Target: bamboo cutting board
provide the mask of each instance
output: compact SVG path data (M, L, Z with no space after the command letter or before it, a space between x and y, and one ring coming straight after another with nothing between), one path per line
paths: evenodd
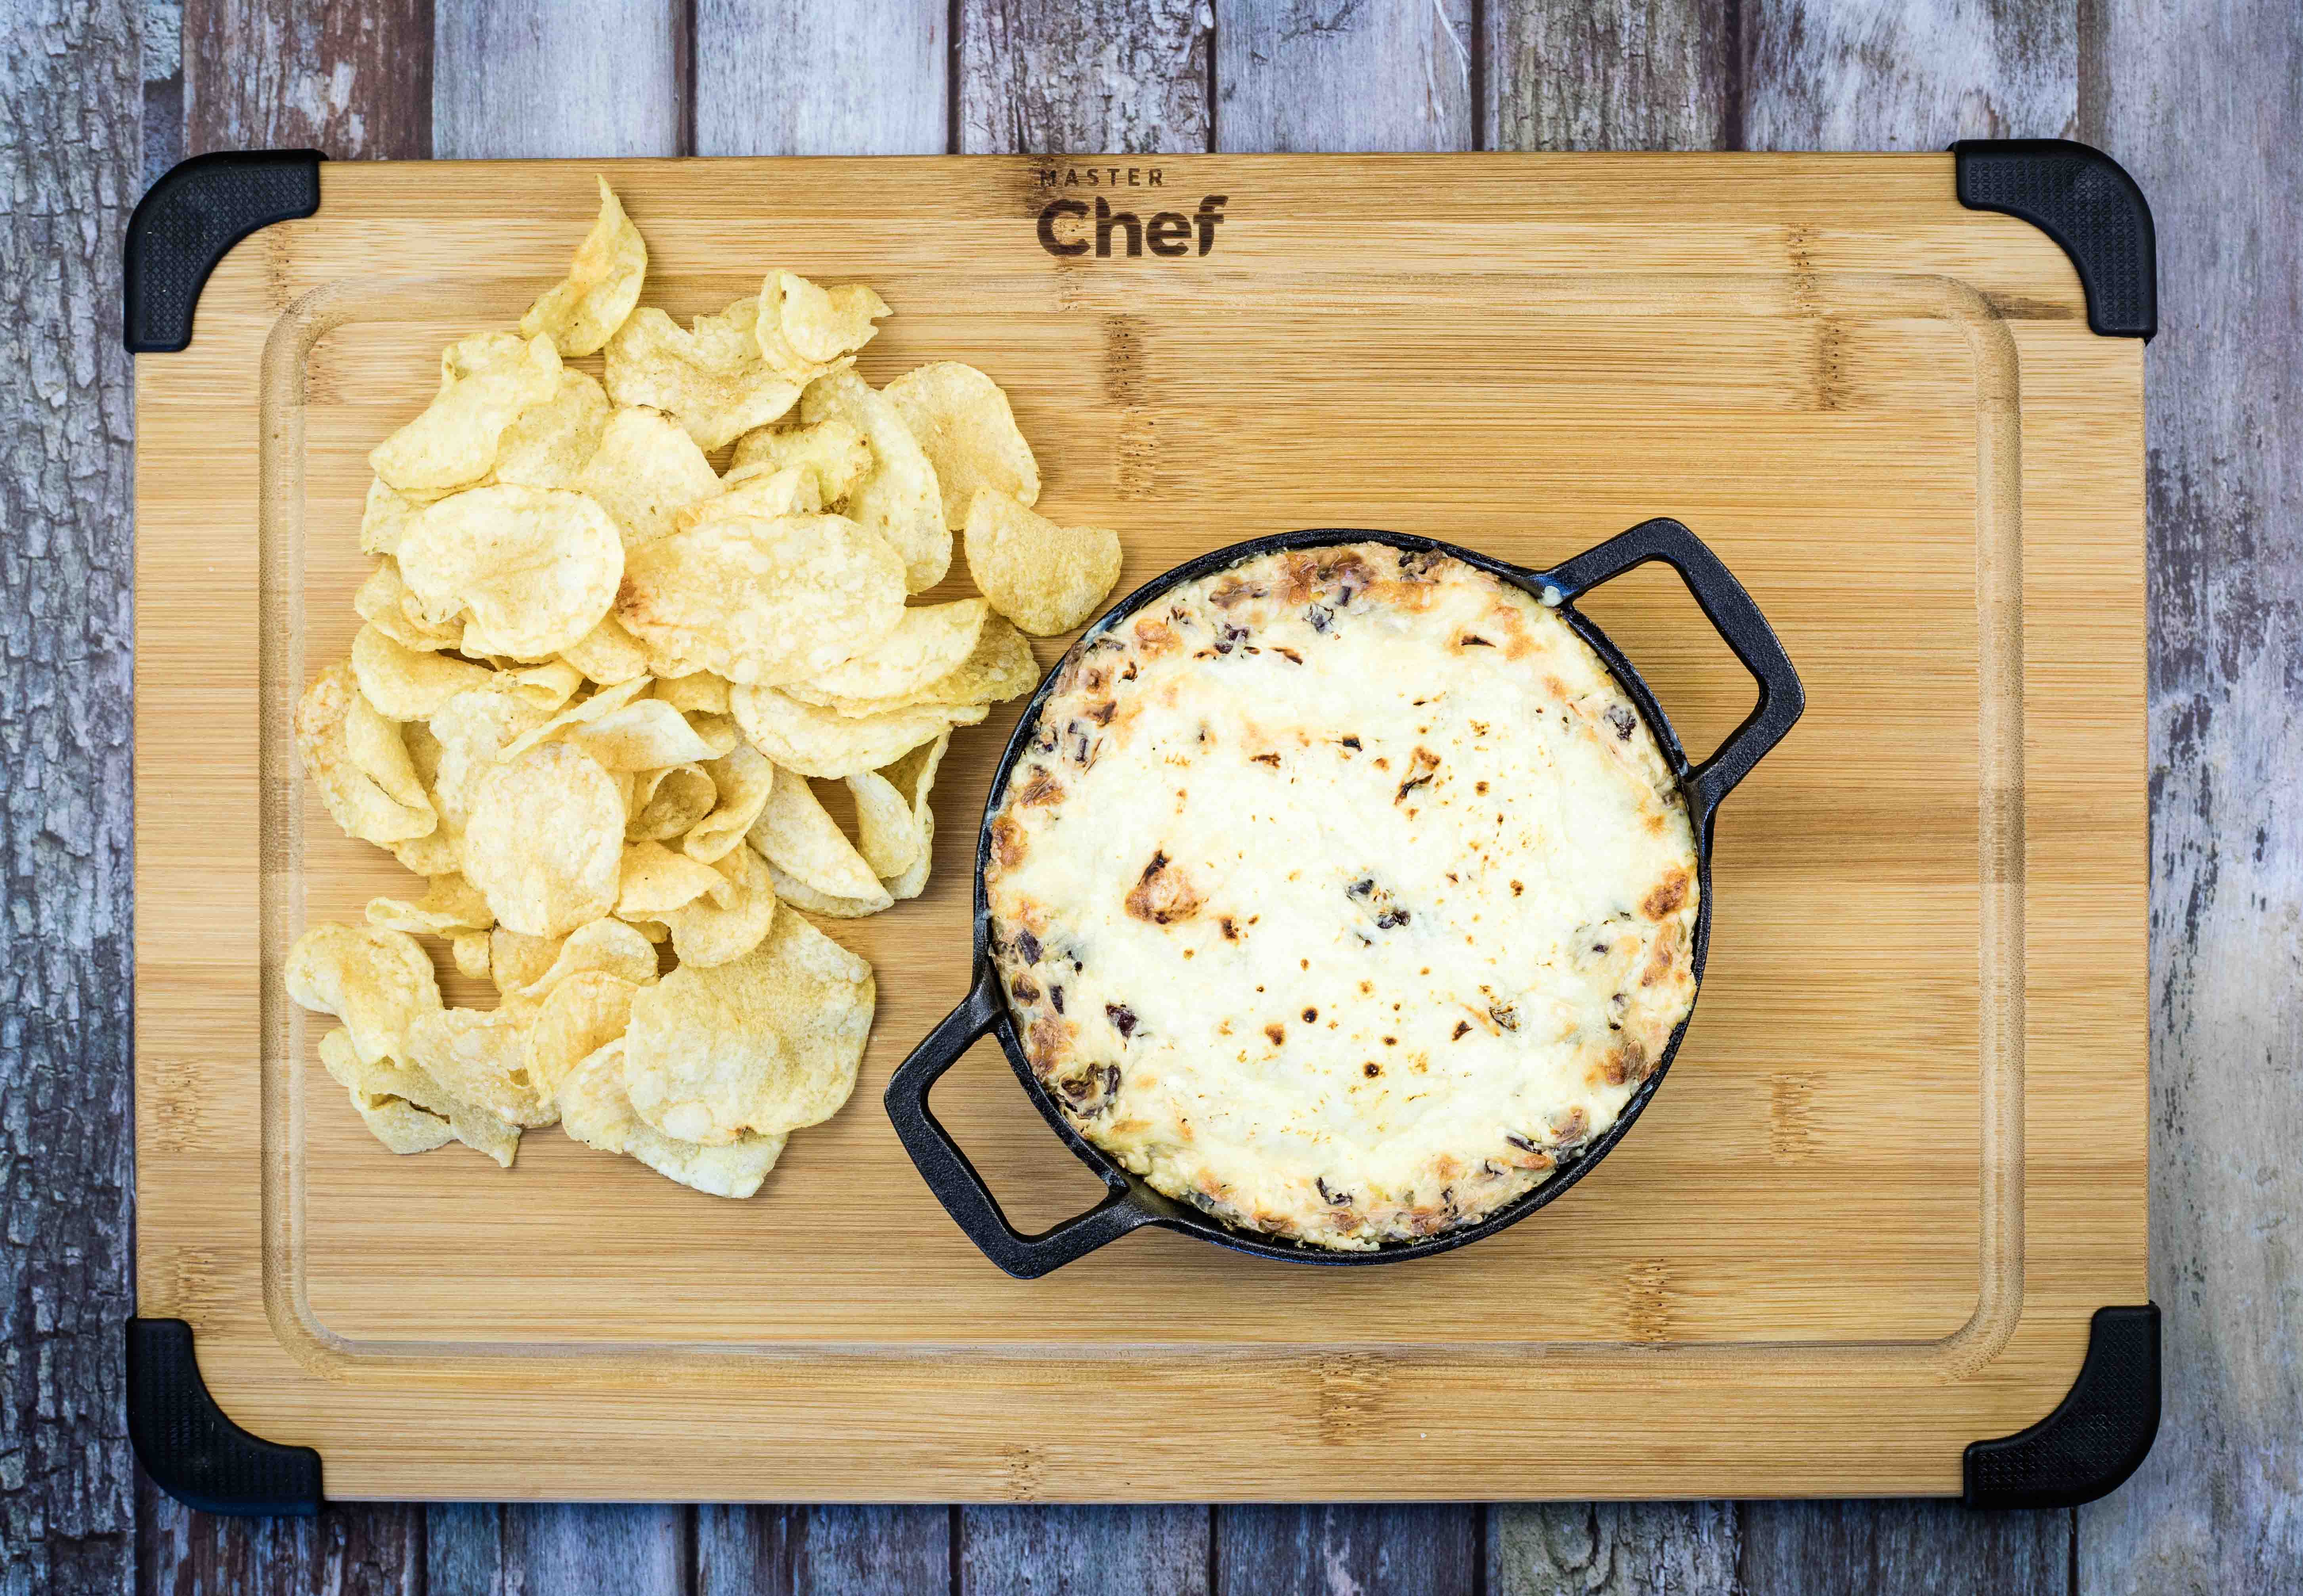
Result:
M316 214L256 231L215 267L183 350L138 360L138 1312L189 1323L207 1393L257 1437L317 1449L333 1497L785 1499L1338 1499L1960 1492L1964 1447L2024 1430L2072 1391L2097 1308L2145 1303L2146 1059L2141 342L2095 334L2073 259L2036 226L1960 204L1950 156L1166 157L325 165ZM1679 1061L1634 1133L1573 1192L1508 1233L1425 1262L1340 1272L1264 1262L1152 1229L1028 1285L988 1264L924 1189L879 1107L890 1070L968 984L968 869L983 791L1017 705L957 739L939 789L936 877L921 900L827 929L878 967L880 1011L854 1100L831 1123L797 1136L758 1198L720 1202L542 1130L508 1173L460 1147L399 1160L373 1143L316 1059L323 1029L278 993L278 967L300 928L413 883L383 852L342 838L296 769L288 715L305 680L350 646L367 451L428 398L442 343L517 319L589 225L596 168L618 188L652 251L646 300L683 317L755 291L766 267L873 283L896 309L860 363L875 384L927 359L966 359L1004 384L1045 473L1044 513L1121 530L1126 589L1203 548L1298 526L1386 527L1546 566L1652 515L1681 519L1718 550L1774 623L1807 684L1807 717L1724 808L1709 972ZM1668 574L1652 567L1589 604L1700 755L1749 709L1751 685ZM1077 1212L1098 1193L985 1042L938 1090L935 1108L1025 1229ZM1181 253L1095 249L1099 201Z

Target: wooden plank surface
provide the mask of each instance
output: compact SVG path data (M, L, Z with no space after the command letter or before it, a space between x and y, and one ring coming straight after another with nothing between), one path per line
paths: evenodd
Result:
M2122 1494L2081 1514L2080 1590L2285 1589L2296 1565L2292 1479L2265 1464L2281 1454L2263 1425L2296 1411L2295 1313L2290 1262L2266 1290L2251 1288L2243 1271L2284 1255L2225 1214L2294 1208L2291 1180L2255 1172L2290 1162L2226 1160L2221 1138L2260 1134L2282 1146L2293 1143L2295 1101L2274 1084L2292 1077L2294 1025L2261 1003L2261 992L2292 987L2286 969L2222 976L2223 984L2202 992L2206 971L2249 971L2276 946L2244 935L2265 914L2293 916L2297 873L2292 808L2260 753L2291 744L2280 660L2293 646L2294 568L2277 550L2294 547L2295 432L2266 398L2265 381L2302 357L2289 304L2275 296L2297 259L2292 232L2252 233L2254 253L2210 258L2227 214L2269 215L2257 196L2284 139L2262 120L2265 106L2291 118L2297 48L2292 19L2275 7L2189 0L2175 7L2105 4L2088 9L2077 52L2086 66L2082 136L2108 147L2139 174L2161 216L2163 276L2170 328L2208 306L2223 307L2221 321L2193 321L2185 343L2164 336L2153 349L2154 535L2167 584L2160 624L2186 614L2187 637L2164 652L2160 688L2159 910L2155 953L2167 999L2156 1037L2167 1106L2158 1131L2160 1298L2170 1309L2171 1414L2152 1464ZM1601 1507L1590 1515L1589 1553L1579 1550L1565 1523L1536 1568L1543 1583L1492 1589L1722 1589L1734 1567L1716 1519L1681 1523L1677 1507ZM1567 113L1616 98L1624 106L1601 129L1701 122L1708 114L1699 98L1683 110L1651 109L1670 94L1619 96L1611 77L1647 70L1691 32L1667 4L1593 8L1594 46L1580 51L1571 39L1540 54L1525 72L1542 77ZM9 1516L0 1540L0 1587L22 1577L27 1552L73 1568L87 1589L122 1588L127 1565L114 1539L39 1514L55 1492L87 1501L89 1523L100 1519L101 1483L4 1467L21 1431L0 1431L0 1486ZM38 214L82 217L93 235L125 200L107 163L134 112L96 97L73 99L89 138L55 149L56 201ZM78 7L91 50L12 53L0 66L11 110L60 70L105 76L133 51L132 25ZM125 883L90 880L84 863L42 859L28 881L10 874L10 903L125 916ZM43 410L63 411L52 426L102 438L100 389L80 388L59 400L9 401L11 438L38 435ZM71 996L10 992L9 1021L68 1012L77 1026L120 992L90 974ZM1570 21L1586 8L1492 3L1485 9L1495 38L1533 37L1523 20ZM183 89L168 52L147 50L143 105L164 119ZM14 1095L52 1077L38 1053L17 1043L13 1031L0 1058L0 1086ZM68 726L121 724L123 685L99 680ZM50 1140L37 1135L29 1149L55 1190L85 1190ZM1982 1578L1989 1547L1978 1535L1949 1565L1951 1588ZM1599 131L1563 135L1562 143L1700 142L1679 135ZM119 1248L126 1216L89 1218L97 1254ZM2240 419L2252 447L2234 455L2220 443L2233 433L2221 394L2254 407ZM171 1567L155 1587L148 1560L147 1589L231 1589ZM155 171L181 148L157 122L144 130ZM1600 1531L1599 1524L1662 1516L1671 1527L1661 1535ZM83 1262L72 1291L82 1305L102 1292L102 1269ZM47 10L13 3L0 12L12 25L50 26ZM1608 1554L1615 1543L1654 1546L1655 1560L1637 1568ZM2169 238L2171 217L2191 216L2187 255ZM1500 129L1512 103L1499 89L1489 97L1489 119ZM12 178L35 152L19 142L4 154ZM72 324L103 329L110 310L97 307ZM124 581L124 562L96 570L96 583ZM59 581L52 590L83 603L89 586ZM12 739L21 722L13 697L1 721ZM2179 1278L2174 1261L2197 1255L2205 1267ZM114 808L114 848L125 849L122 811ZM1698 55L1710 6L1692 18ZM85 259L110 259L110 244L89 243ZM16 245L19 212L9 213L6 238ZM1846 37L1859 54L1869 36L1859 29ZM11 1228L52 1242L60 1231ZM26 768L7 743L18 786ZM2045 15L2077 16L2079 8L2047 7ZM1733 107L1742 85L1730 83L1722 97ZM1864 8L1841 6L1833 14L1873 15ZM1497 133L1499 146L1537 141ZM2181 1112L2201 1093L2223 1094ZM1987 131L2029 131L2010 120ZM100 523L117 528L122 519L115 508ZM81 344L100 359L102 336ZM40 240L44 265L57 246ZM151 8L173 23L173 6Z
M2303 798L2295 776L2303 729L2303 421L2296 376L2303 367L2303 180L2293 155L2303 135L2303 8L2245 0L2113 0L2092 12L2098 32L2083 45L2081 134L2122 160L2152 201L2158 233L2161 333L2148 352L2152 602L2154 1100L2152 1286L2165 1315L2165 1414L2155 1449L2127 1489L2079 1512L2079 1589L2088 1593L2303 1588L2303 985L2297 981L2298 925L2303 923Z
M11 376L0 399L0 1590L78 1592L114 1589L131 1559L132 1477L124 1433L119 1322L130 1308L129 1020L131 819L128 809L131 401L129 363L116 338L119 240L141 174L142 21L134 6L113 2L0 11L0 357Z

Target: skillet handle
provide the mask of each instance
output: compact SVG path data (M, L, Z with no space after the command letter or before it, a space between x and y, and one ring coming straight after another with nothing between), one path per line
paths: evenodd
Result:
M1000 1018L1000 998L996 974L985 959L966 998L925 1038L894 1074L883 1101L897 1134L931 1190L964 1232L998 1267L1018 1279L1034 1279L1076 1260L1160 1216L1135 1203L1128 1182L1106 1173L1110 1193L1099 1205L1037 1235L1024 1235L1012 1226L968 1158L932 1114L926 1099L932 1085Z
M1716 629L1759 685L1758 703L1749 715L1686 779L1699 833L1706 836L1717 806L1789 731L1804 709L1804 688L1784 647L1751 597L1713 551L1680 521L1660 517L1636 526L1546 573L1546 578L1570 603L1600 584L1651 561L1661 560L1674 568Z

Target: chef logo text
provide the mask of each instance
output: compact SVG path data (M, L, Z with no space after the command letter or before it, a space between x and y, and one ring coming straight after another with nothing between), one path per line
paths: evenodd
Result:
M1050 166L1038 168L1038 186L1057 192L1037 214L1037 236L1043 249L1059 258L1155 255L1167 258L1209 255L1224 216L1227 195L1204 195L1191 210L1163 208L1169 201L1162 167Z

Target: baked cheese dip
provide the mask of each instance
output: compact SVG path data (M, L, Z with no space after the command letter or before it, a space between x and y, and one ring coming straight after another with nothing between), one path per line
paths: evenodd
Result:
M1086 641L1053 686L992 818L986 874L994 956L1030 1066L1080 1134L1163 1192L1236 1226L1323 1247L1362 1250L1474 1224L1529 1191L1613 1125L1691 1009L1699 863L1689 818L1654 735L1600 660L1557 613L1521 590L1450 556L1369 543L1264 554L1183 586Z

